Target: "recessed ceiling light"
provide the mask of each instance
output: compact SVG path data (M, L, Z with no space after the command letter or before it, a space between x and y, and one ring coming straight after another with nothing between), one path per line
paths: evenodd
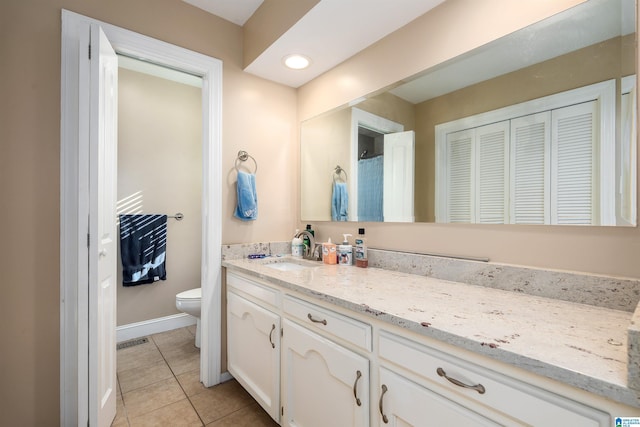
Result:
M304 55L298 54L291 54L283 57L283 62L287 67L292 69L299 70L307 68L310 64L310 59Z

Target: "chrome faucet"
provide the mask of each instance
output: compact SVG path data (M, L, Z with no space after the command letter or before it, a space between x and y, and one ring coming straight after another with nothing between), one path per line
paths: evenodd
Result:
M314 237L309 231L304 230L297 233L295 237L303 239L305 235L309 240L310 244L309 247L304 246L304 251L303 256L305 259L316 260L321 259L321 246L315 243Z

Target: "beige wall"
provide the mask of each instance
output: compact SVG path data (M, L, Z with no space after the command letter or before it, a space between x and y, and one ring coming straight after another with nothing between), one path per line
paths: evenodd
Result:
M173 215L178 212L184 214L184 220L167 219L167 280L133 287L122 287L122 271L120 259L118 254L117 326L180 313L175 306L175 294L185 290L200 287L201 273L201 255L202 127L201 88L125 69L119 68L118 88L118 201L128 200L136 203L128 203L118 213L155 213Z
M72 0L23 0L0 2L0 51L2 55L0 89L3 99L0 115L0 194L3 198L0 213L0 282L3 295L0 299L0 381L0 425L51 426L58 424L60 399L59 385L60 365L59 355L60 263L59 215L60 203L60 69L61 7L223 60L223 174L223 243L280 240L290 235L295 225L297 182L297 122L295 90L242 73L242 28L176 0L96 1ZM239 149L247 150L259 162L258 183L260 210L258 221L246 224L231 218L235 197L233 165Z
M346 61L298 90L300 119L304 120L385 87L425 69L581 2L576 0L560 0L551 2L498 0L489 2L478 2L471 0L449 0L437 8L352 58ZM428 224L391 224L365 223L369 245L374 248L483 257L489 257L493 262L629 277L640 278L640 265L637 261L637 255L640 251L640 230L635 228L559 226L539 226ZM357 233L358 224L337 224L328 222L313 225L321 242L330 236L334 241L344 232Z

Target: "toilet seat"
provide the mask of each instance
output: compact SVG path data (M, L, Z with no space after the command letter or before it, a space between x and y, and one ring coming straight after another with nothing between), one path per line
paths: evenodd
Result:
M194 300L200 300L202 295L201 294L201 288L196 288L190 290L184 291L176 295L176 300L181 300L185 301Z

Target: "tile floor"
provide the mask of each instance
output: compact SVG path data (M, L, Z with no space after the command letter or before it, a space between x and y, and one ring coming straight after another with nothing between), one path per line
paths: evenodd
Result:
M277 425L239 384L234 380L207 389L199 381L199 349L194 346L195 326L192 326L150 336L148 342L117 351L117 377L118 381L117 404L117 413L111 427L131 426L202 426L223 427L232 426L271 427Z

